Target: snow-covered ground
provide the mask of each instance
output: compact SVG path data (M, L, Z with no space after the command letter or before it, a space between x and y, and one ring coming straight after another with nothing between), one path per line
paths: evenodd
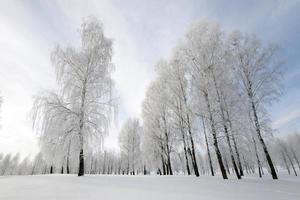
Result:
M77 177L73 175L38 175L34 176L8 176L0 177L0 200L13 200L17 199L24 200L76 200L78 199L87 200L91 199L96 200L102 199L107 200L186 200L233 200L237 199L242 200L257 200L261 199L268 200L300 200L300 177L286 176L281 175L280 180L276 181L266 178L262 180L255 177L247 177L240 181L231 178L230 180L223 180L219 177L202 176L198 178L194 177L180 176L114 176L88 175L84 177Z

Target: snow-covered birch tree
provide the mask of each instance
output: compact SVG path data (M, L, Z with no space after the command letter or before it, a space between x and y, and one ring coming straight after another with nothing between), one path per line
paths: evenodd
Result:
M272 102L281 93L280 84L281 74L279 68L280 64L276 58L277 49L274 45L264 46L258 38L254 36L243 35L237 32L231 34L231 48L235 63L233 67L236 73L236 76L239 81L241 90L248 99L249 110L251 110L251 118L254 123L256 134L262 147L272 175L273 179L278 179L275 168L263 136L262 125L262 120L260 119L260 115L264 109L265 105Z
M219 45L221 32L218 24L212 24L205 22L194 24L186 34L186 37L182 47L186 62L189 67L191 77L192 81L192 86L196 94L193 96L199 99L194 100L200 103L199 98L203 99L205 103L205 115L208 120L213 140L214 147L217 158L222 175L224 179L227 179L227 176L222 158L222 156L219 145L218 138L219 132L216 125L216 112L217 108L215 99L216 99L214 84L213 85L211 75L210 73L213 68L217 67L219 63L219 59L221 55L219 54L221 45ZM224 130L226 129L224 125Z
M138 165L140 161L141 153L140 147L141 143L140 137L142 129L141 127L138 119L133 119L129 118L124 124L120 133L119 138L119 142L122 155L126 158L127 165L126 170L127 174L131 173L129 174L135 175L136 173L137 168L141 166Z
M114 85L111 78L111 74L114 68L111 62L112 52L112 41L104 36L102 23L97 18L91 17L82 23L79 33L81 37L81 45L77 48L71 46L63 48L58 45L52 52L51 57L52 64L55 68L57 82L59 86L59 92L46 92L36 98L33 110L33 116L34 126L42 138L54 143L59 144L65 143L70 135L77 137L77 142L71 145L78 145L79 153L79 159L78 176L84 176L84 149L91 145L96 141L98 146L102 144L100 141L107 135L110 121L114 105L112 95Z
M172 131L172 127L170 113L170 103L169 89L166 83L167 71L159 71L164 69L166 63L163 60L156 65L159 75L158 79L153 82L147 90L145 99L143 103L143 119L145 139L150 141L145 142L146 144L151 145L153 150L161 160L161 165L163 175L168 174L173 175L172 165L171 160L171 154L173 150L174 140L174 131Z

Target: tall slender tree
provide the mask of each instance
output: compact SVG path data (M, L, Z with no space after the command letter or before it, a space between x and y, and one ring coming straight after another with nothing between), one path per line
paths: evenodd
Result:
M127 166L127 173L130 173L134 175L136 174L136 170L142 166L137 166L140 160L141 155L139 154L141 153L140 146L141 145L140 141L140 137L142 129L141 127L138 119L133 119L129 118L124 124L120 133L119 138L119 142L122 155L126 156Z
M40 126L37 129L41 135L54 137L63 143L69 134L77 135L77 142L72 144L78 144L79 154L79 161L78 176L84 176L84 148L93 142L101 140L108 132L109 125L112 114L113 105L112 91L113 93L113 82L111 78L111 74L114 68L111 62L112 52L112 41L104 36L103 31L103 27L100 21L94 17L90 17L82 23L81 28L79 32L81 37L81 44L79 48L71 47L62 48L58 46L54 49L51 55L51 60L56 72L56 79L61 89L56 93L46 93L46 95L41 95L37 97L35 102L33 119L35 127Z
M273 45L265 47L262 45L260 40L254 36L243 35L237 32L231 35L230 42L235 63L233 67L240 82L241 89L248 98L248 104L251 111L251 117L254 123L257 136L262 147L271 172L272 178L274 179L278 179L278 177L270 154L264 139L263 134L262 125L259 117L260 111L262 111L266 103L269 103L280 95L281 92L280 85L281 74L279 68L280 63L276 58L277 48Z

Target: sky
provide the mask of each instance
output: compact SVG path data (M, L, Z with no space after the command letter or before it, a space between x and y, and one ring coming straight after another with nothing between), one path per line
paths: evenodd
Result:
M168 58L176 44L184 35L191 23L201 20L207 20L220 23L221 27L226 31L238 30L252 34L256 34L266 43L275 43L280 46L281 54L284 64L282 68L284 75L284 93L278 102L275 102L269 110L276 136L283 137L300 129L300 11L300 0L251 0L247 1L219 0L136 0L87 0L83 1L51 0L0 0L0 92L4 99L0 116L0 152L9 153L15 153L20 152L23 156L36 154L39 149L36 135L32 130L32 123L29 117L34 95L44 89L56 88L54 70L50 62L50 53L56 44L64 46L78 44L79 40L78 29L83 19L89 16L96 16L103 22L105 35L113 40L113 61L116 67L113 77L116 83L119 99L118 123L112 126L109 136L105 142L107 148L117 148L118 144L117 136L123 122L129 117L139 117L141 112L141 106L147 86L155 78L154 65L160 58Z

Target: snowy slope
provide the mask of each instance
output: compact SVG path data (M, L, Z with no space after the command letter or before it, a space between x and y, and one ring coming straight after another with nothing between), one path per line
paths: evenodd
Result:
M121 200L170 200L194 200L215 200L219 199L226 200L242 199L247 200L257 200L261 199L268 200L300 200L300 177L280 177L282 180L275 181L268 179L261 180L249 177L239 181L233 179L225 181L218 177L201 176L200 178L183 176L125 176L114 176L88 175L84 177L77 177L73 175L42 175L38 176L12 176L0 177L0 200L13 200L17 199L28 200L53 200L51 199L63 200L70 199L75 200L79 199L86 200L90 199Z

